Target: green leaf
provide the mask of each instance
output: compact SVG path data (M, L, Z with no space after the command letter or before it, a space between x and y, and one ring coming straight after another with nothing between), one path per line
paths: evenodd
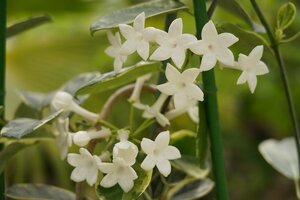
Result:
M54 92L48 93L43 93L24 91L18 91L18 94L21 99L23 102L25 104L31 108L32 108L39 111L46 107L50 104L52 99L54 95Z
M124 193L122 189L121 189L119 185L116 185L110 188L103 188L102 186L98 185L96 187L96 193L99 198L99 199L104 200L113 200L111 199L127 200L137 199L146 189L147 188L151 181L152 175L152 169L151 171L147 171L143 170L140 166L140 164L136 163L133 168L136 172L138 177L134 182L134 186L128 193Z
M292 42L297 39L300 38L300 32L297 32L297 33L292 36L291 36L288 38L282 39L280 40L280 44L283 44Z
M207 178L207 179L196 180L188 184L187 184L176 193L171 199L172 200L192 200L200 198L206 195L212 190L214 186L214 182Z
M35 27L45 23L51 21L51 18L47 15L41 15L43 16L38 16L32 17L28 19L15 24L8 27L6 31L6 37L8 38L16 35L20 33Z
M196 159L195 157L187 156L182 156L182 158L175 160L171 161L172 166L176 169L181 171L194 178L199 179L206 177L210 171L210 169L209 168L203 169L201 169L199 164L198 164Z
M102 17L98 20L93 23L90 28L91 32L93 33L99 30L114 28L118 27L119 24L127 24L133 22L134 18L139 14L143 12L145 12L146 17L150 17L158 15L172 12L180 10L187 9L183 4L177 1L173 0L155 0L149 2L138 4L131 7L125 8L115 11L112 12Z
M42 200L48 199L55 200L75 200L75 195L73 192L57 187L49 185L41 184L15 184L8 188L6 194L7 197L15 199L29 200L36 199L44 199Z
M62 110L56 112L51 114L43 119L40 120L28 118L22 118L16 119L11 121L3 127L1 131L1 135L9 137L12 137L20 139L22 137L28 134L33 132L35 130L54 119L62 113Z
M277 28L280 29L284 30L284 29L288 28L295 19L296 15L296 8L294 4L290 2L283 4L278 11L277 16Z
M143 75L161 70L161 65L160 63L152 62L141 62L133 66L125 68L123 68L120 72L116 73L114 71L103 74L100 76L94 79L81 88L77 91L77 95L80 95L93 93L97 93L105 91L119 87L133 81L137 78Z
M33 144L37 142L47 142L52 141L55 139L51 137L34 137L18 139L4 137L0 137L0 143L7 145L9 145L13 143L19 143L26 144L28 145Z

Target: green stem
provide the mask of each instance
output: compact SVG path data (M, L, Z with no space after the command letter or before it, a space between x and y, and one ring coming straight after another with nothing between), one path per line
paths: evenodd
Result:
M0 113L0 119L3 120L5 115L4 111L5 107L4 108L5 94L5 66L6 46L6 0L1 0L0 3L0 106L3 106L3 112ZM4 173L3 173L1 174L0 175L0 199L5 199L5 194L4 196L5 190L5 186ZM0 147L0 151L5 147L1 143ZM0 129L2 128L1 126Z
M251 0L252 5L261 22L266 30L268 37L270 41L271 47L273 49L275 57L279 67L281 79L284 87L284 90L287 102L291 120L293 126L293 130L295 139L296 146L298 154L299 170L300 172L300 131L296 112L290 88L285 64L279 48L279 44L276 40L274 35L270 28L268 23L261 10L255 0Z
M220 132L219 122L218 109L216 90L215 78L214 74L214 70L210 70L203 73L203 83L205 98L204 104L205 110L211 145L211 149L212 165L213 173L216 185L216 200L227 200L228 198L227 183L225 171L224 160L222 145L222 140ZM197 34L197 38L200 39L203 26L207 23L208 19L206 8L205 0L193 0L194 6L194 11L196 26Z
M131 103L130 111L129 116L130 114L129 118L129 122L130 130L132 133L134 130L134 113L135 109L133 105Z
M200 101L198 106L199 114L199 118L198 131L196 143L196 154L201 168L205 168L206 166L207 147L208 137L207 123L205 113L205 108L203 103L201 102Z

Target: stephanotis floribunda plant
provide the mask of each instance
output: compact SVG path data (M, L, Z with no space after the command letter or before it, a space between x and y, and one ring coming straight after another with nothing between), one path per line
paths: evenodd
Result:
M231 50L240 40L232 33L219 31L212 20L206 20L201 27L197 26L198 34L184 33L184 19L173 17L166 25L165 30L145 26L145 19L151 15L145 11L135 15L123 23L116 23L111 27L106 27L109 45L104 52L113 59L111 71L106 73L89 73L81 75L70 81L58 90L49 94L25 93L21 94L23 100L28 106L42 110L47 107L50 114L42 119L32 119L24 118L11 121L0 131L3 136L14 137L19 139L51 121L56 145L60 152L60 158L68 163L72 169L70 179L76 183L76 197L81 200L85 194L81 191L85 181L89 187L95 187L97 196L101 199L117 200L122 199L193 199L201 197L210 192L215 185L218 192L222 186L222 177L214 170L215 182L208 177L211 166L210 160L200 149L208 149L204 139L200 141L196 132L200 134L203 123L212 119L211 112L217 112L216 103L210 89L205 86L205 75L210 74L216 66L221 66L223 70L232 69L241 73L237 80L237 85L247 83L252 94L258 85L257 76L266 75L269 71L267 65L262 61L264 45L254 45L249 52L238 53ZM281 143L267 142L260 146L260 150L268 162L272 164L285 157L295 161L296 154L292 156L285 153L286 147L292 141L288 140ZM91 111L85 107L85 102L91 94L110 90L115 89L103 105L100 112ZM129 100L125 103L130 106L129 112L123 112L118 114L127 120L129 124L111 122L109 116L117 102L125 97ZM188 116L190 123L196 124L197 130L193 127L179 129L172 122L184 115ZM274 165L276 169L290 178L299 179L298 167L293 164L288 175L284 165ZM189 144L196 150L192 153L187 153L182 146L181 140L186 137L190 138ZM219 153L214 141L211 141L213 166L216 161L214 156ZM202 102L210 108L204 107L209 114L202 123L201 113L205 113L201 108ZM130 67L123 67L133 57L138 58L138 62ZM218 129L218 123L215 127L208 126L210 133ZM278 156L274 151L275 147L281 148L282 152ZM147 98L146 92L152 94L152 98ZM194 58L200 58L199 62L194 62ZM213 111L207 111L214 106ZM189 194L186 190L193 190ZM213 170L219 169L214 166Z

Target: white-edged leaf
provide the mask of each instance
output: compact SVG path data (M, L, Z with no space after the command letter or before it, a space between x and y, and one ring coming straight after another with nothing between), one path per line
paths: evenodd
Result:
M13 199L31 200L35 199L52 200L75 200L76 198L74 193L65 189L49 185L43 184L16 184L9 187L6 192L6 196Z
M299 166L297 153L296 146L294 138L290 137L283 139L279 141L274 139L269 139L264 141L260 143L258 148L260 152L266 161L279 172L288 178L293 179L299 179Z
M79 89L76 94L79 95L95 93L97 93L105 91L116 88L131 82L135 80L139 77L143 75L156 72L160 70L161 70L161 64L156 62L144 62L142 61L133 66L124 68L117 73L113 71L106 73L102 74L98 77L95 78Z
M99 30L106 29L114 28L118 27L119 24L125 24L132 23L137 15L143 12L145 12L145 14L146 18L162 14L176 11L186 9L185 5L175 0L153 0L155 1L151 1L139 4L130 7L119 9L121 10L114 11L104 16L97 20L93 23L92 24L90 28L91 32L93 33Z
M24 136L30 133L47 123L54 119L62 113L62 110L58 110L60 111L55 112L44 118L40 120L36 119L26 118L22 118L16 119L11 121L7 124L1 129L1 135L4 136L17 138L19 139Z

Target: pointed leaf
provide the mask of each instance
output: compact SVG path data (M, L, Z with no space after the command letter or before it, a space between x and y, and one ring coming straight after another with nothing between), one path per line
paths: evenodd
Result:
M51 18L47 15L41 15L43 16L38 16L32 17L28 19L15 24L8 27L6 31L6 37L8 38L16 35L20 33L35 27L45 23L51 21Z
M121 9L110 13L102 17L98 20L96 21L92 24L90 29L92 33L93 33L99 30L106 29L114 28L118 27L119 24L125 24L132 23L136 16L141 13L145 11L146 18L162 14L176 11L180 10L187 9L183 4L177 1L173 0L154 0L156 1L152 1L135 5L131 7Z
M48 106L51 102L52 99L54 95L54 92L48 93L43 93L24 91L18 91L18 93L21 99L24 103L25 104L31 108L40 111L44 108Z
M284 30L284 29L288 28L295 19L296 15L296 8L294 4L290 2L283 4L280 8L277 15L277 28L280 29Z
M75 200L76 198L74 193L65 189L49 185L41 184L15 184L8 188L6 194L7 197L15 199L29 200L36 199L44 199L69 200Z
M97 77L82 87L77 91L77 95L80 95L93 93L97 93L105 91L116 88L131 82L135 80L139 77L146 74L151 73L157 72L157 71L161 70L161 65L160 63L150 62L140 62L134 66L123 68L120 72L116 73L114 71L103 74L102 74L98 77Z
M0 134L8 137L12 137L20 139L22 137L30 133L47 123L54 119L62 113L62 110L56 112L51 114L43 119L40 120L27 118L22 118L16 119L11 121L3 127Z

